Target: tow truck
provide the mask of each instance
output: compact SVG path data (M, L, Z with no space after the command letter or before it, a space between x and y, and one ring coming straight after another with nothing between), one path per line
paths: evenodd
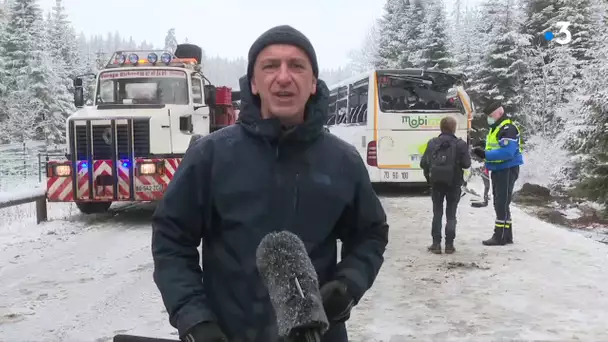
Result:
M113 202L152 202L161 199L188 148L198 139L213 132L235 123L236 116L231 88L214 86L204 75L201 62L202 48L192 44L180 44L174 52L161 50L141 51L116 51L102 70L90 76L95 76L95 93L92 105L85 105L83 75L74 78L74 103L77 109L66 121L67 148L63 157L46 161L47 201L52 202L74 202L83 214L105 213Z

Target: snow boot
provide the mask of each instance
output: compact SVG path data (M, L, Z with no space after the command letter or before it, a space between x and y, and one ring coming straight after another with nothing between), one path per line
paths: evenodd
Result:
M512 223L507 223L507 226L505 230L505 244L513 244L513 232Z
M495 227L493 236L489 239L482 242L483 245L488 246L502 246L506 244L505 237L505 228L500 227L502 228L496 228Z
M456 251L454 247L453 241L446 241L445 248L445 253L448 254L452 254Z
M429 252L436 254L440 254L442 253L441 249L441 245L439 241L433 241L432 245L427 248Z

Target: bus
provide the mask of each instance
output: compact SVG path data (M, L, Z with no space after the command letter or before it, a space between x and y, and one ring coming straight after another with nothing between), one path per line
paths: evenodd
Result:
M420 160L426 148L428 140L440 134L439 124L442 118L452 115L457 121L457 136L468 142L471 130L474 108L465 89L465 75L449 73L438 69L413 69L373 70L350 78L330 87L329 114L326 129L355 147L364 159L372 183L392 183L425 184L426 180L420 167Z

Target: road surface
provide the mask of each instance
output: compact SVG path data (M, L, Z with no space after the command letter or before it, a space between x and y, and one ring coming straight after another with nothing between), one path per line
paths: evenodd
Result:
M425 251L430 239L430 197L418 195L382 197L390 222L390 240L384 265L374 286L356 308L349 323L350 338L352 342L440 341L456 340L465 341L511 340L517 339L608 340L608 297L607 292L608 276L607 247L579 234L554 227L529 216L518 210L514 210L515 245L504 247L483 247L480 242L492 233L493 216L490 208L476 209L470 207L467 195L460 206L456 246L457 252L452 255L434 255ZM74 212L51 210L53 221L36 227L31 217L16 221L14 215L0 223L0 341L29 341L96 342L109 341L117 332L169 338L176 337L174 329L168 324L167 316L152 278L153 267L150 250L150 216L154 207L144 205L131 207L96 217L84 217Z

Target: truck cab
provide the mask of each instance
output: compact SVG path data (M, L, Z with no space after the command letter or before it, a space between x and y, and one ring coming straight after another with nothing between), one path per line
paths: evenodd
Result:
M216 87L205 77L201 63L202 49L192 44L181 44L174 53L167 51L116 51L106 66L95 75L95 91L92 105L85 106L83 78L78 76L74 81L74 103L78 110L67 119L66 134L68 145L67 160L49 161L47 167L47 197L49 201L74 201L83 213L105 212L113 201L155 201L160 199L178 167L185 152L195 140L236 122L231 89L227 87Z

